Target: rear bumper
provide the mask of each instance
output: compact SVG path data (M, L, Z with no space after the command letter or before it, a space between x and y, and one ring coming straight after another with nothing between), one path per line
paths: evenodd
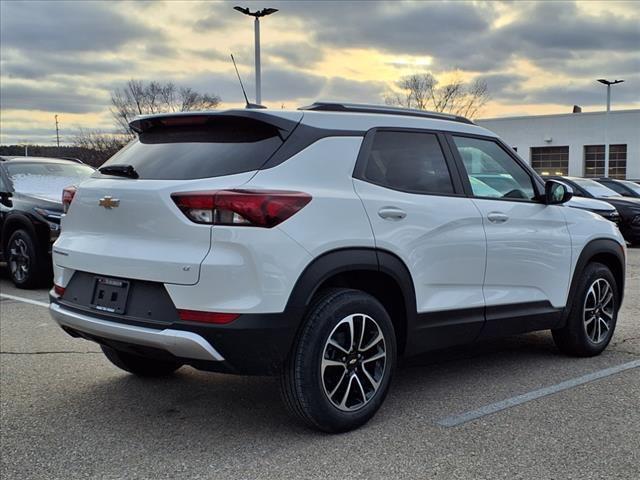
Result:
M151 357L165 358L169 356L182 363L190 365L198 369L217 372L256 375L271 375L279 373L293 343L302 313L293 309L277 314L244 314L230 324L215 325L177 320L160 324L151 320L145 323L140 320L102 313L72 304L50 294L50 312L55 321L70 335L80 337L116 348Z
M154 348L165 351L177 357L186 358L196 360L221 362L225 359L212 345L199 335L191 332L169 329L160 330L106 321L69 310L56 303L50 303L50 315L61 326L76 332L80 332L96 338L111 340L128 344Z

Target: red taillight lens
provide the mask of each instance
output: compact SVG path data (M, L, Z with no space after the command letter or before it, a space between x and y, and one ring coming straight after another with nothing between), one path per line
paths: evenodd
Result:
M220 191L175 193L172 198L176 204L189 219L196 223L219 225L246 226L253 226L271 228L291 217L311 201L311 196L302 192L280 191L222 190Z
M65 213L67 213L70 205L75 195L76 191L77 190L75 186L70 186L63 189L62 197L63 211Z
M60 286L56 284L54 284L54 290L55 294L59 296L59 297L63 296L65 292L65 288Z
M227 324L232 322L238 318L240 314L209 312L179 309L178 311L180 319L184 321L189 321L205 323L222 324Z

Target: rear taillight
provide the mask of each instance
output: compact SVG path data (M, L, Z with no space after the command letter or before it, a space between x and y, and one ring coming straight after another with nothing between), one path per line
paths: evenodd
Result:
M61 297L63 296L65 292L65 288L56 284L54 284L54 292L57 296Z
M253 226L271 228L291 217L311 201L311 195L302 192L255 190L223 190L219 191L173 193L172 199L184 214L193 222L204 224L238 226Z
M227 324L232 322L238 318L239 314L228 313L210 312L190 310L178 309L179 318L184 321L188 321L204 323L223 324Z
M77 190L75 186L70 186L63 189L62 197L63 211L65 213L67 213L70 205L75 195L76 191Z

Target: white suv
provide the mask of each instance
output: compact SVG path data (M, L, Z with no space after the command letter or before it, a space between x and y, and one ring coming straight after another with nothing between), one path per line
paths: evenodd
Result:
M151 376L168 375L184 365L216 372L280 375L284 400L292 412L312 427L334 432L357 428L373 416L384 400L398 357L499 336L550 328L560 350L580 357L599 354L611 340L624 289L626 245L615 224L595 214L561 205L571 197L571 189L558 181L544 181L494 134L461 117L365 105L318 103L295 111L235 110L140 117L130 124L139 136L76 190L64 191L66 209L61 234L54 246L55 286L51 293L51 314L68 334L98 342L111 363L133 374Z

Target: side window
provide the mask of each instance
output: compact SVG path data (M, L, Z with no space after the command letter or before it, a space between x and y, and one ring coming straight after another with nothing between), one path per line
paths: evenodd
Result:
M8 186L3 177L2 173L0 171L0 192L7 192L9 191Z
M626 187L614 182L610 182L604 181L602 182L598 182L613 190L619 194L625 196L623 195L628 195L629 192L627 191Z
M490 140L454 136L454 142L461 157L469 179L474 196L489 198L516 199L531 200L535 198L535 192L531 177L499 144Z
M399 190L427 194L451 194L455 192L444 155L436 135L428 133L381 131L376 133L364 172L364 179L377 184Z

